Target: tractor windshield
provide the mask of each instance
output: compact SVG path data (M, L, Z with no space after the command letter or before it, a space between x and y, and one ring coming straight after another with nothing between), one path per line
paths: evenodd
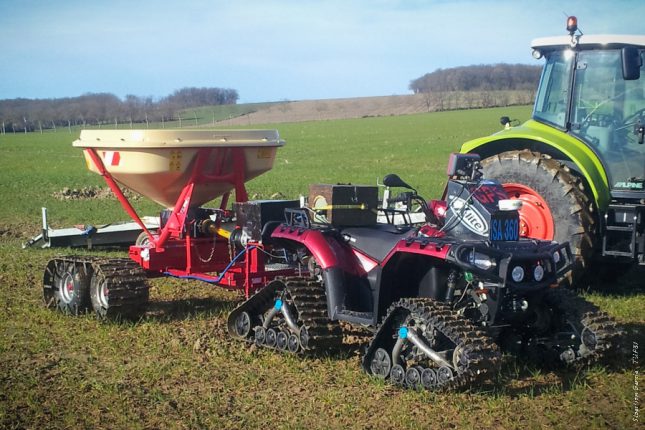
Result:
M642 189L642 182L645 178L645 144L640 144L636 125L645 124L645 67L641 66L640 80L623 80L621 53L619 49L602 50L583 50L576 53L570 50L555 51L547 55L547 63L544 70L534 113L534 118L565 130L587 143L603 162L612 188L619 189Z

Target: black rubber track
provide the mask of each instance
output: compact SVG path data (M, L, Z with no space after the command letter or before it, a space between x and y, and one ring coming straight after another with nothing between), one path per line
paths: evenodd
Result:
M560 243L569 242L575 260L570 281L574 285L583 279L584 272L591 266L591 260L594 253L597 224L594 206L587 195L583 182L571 172L568 167L546 155L526 150L504 152L483 160L482 165L485 177L498 180L502 183L517 183L527 185L541 195L550 208L555 226L554 240Z
M497 346L484 331L479 330L447 304L426 298L412 298L401 300L391 306L386 317L380 325L363 358L362 363L364 370L371 375L370 364L373 356L378 348L383 348L391 353L397 332L406 315L412 315L415 319L433 327L456 346L461 347L467 358L450 380L433 388L437 390L450 390L468 386L480 385L497 374L501 365L501 355Z
M580 333L585 329L590 330L595 336L596 343L595 348L588 348L581 344L575 348L576 358L568 364L578 364L582 365L605 361L622 355L621 340L623 339L624 333L613 319L595 305L570 290L562 288L558 288L549 291L545 296L545 302L552 310L555 317L553 327L557 332L560 328L565 330L569 328L569 324L573 325Z
M309 278L291 277L274 280L236 308L229 314L228 321L229 334L234 338L241 339L236 332L235 325L236 320L242 312L247 312L254 325L247 336L242 338L248 342L254 342L254 328L262 325L265 315L274 305L277 298L282 298L295 312L296 325L305 328L309 340L304 348L301 344L295 353L301 354L314 355L336 350L342 345L343 334L339 322L329 320L327 312L325 289L322 283ZM278 314L272 322L270 328L285 332L290 331L283 319Z
M49 261L45 269L43 279L43 296L44 302L47 307L57 309L64 313L78 315L87 312L90 308L90 282L92 270L91 263L82 257L71 256L67 257L56 258ZM69 303L65 303L60 296L60 285L61 279L67 274L71 275L75 288L73 299Z
M149 288L144 270L136 263L129 259L94 259L92 263L93 273L90 289L93 308L99 318L110 320L118 320L122 319L137 320L146 312L149 300ZM98 289L103 282L108 290L107 307L98 301Z

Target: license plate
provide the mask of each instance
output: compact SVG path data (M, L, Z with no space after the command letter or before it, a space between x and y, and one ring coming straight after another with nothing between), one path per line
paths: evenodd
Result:
M515 241L519 240L519 216L517 211L497 211L491 215L491 223L489 237L492 242L504 241Z

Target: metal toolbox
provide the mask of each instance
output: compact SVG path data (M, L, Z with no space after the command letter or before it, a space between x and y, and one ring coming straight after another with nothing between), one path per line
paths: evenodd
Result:
M309 190L309 205L316 213L316 221L326 222L336 226L362 226L375 224L377 218L378 196L378 188L374 186L369 186L345 184L311 184Z
M237 202L233 204L234 210L236 215L237 225L242 228L248 238L254 241L260 241L262 229L267 222L274 221L285 221L284 210L287 208L299 208L299 200L255 200L257 201Z

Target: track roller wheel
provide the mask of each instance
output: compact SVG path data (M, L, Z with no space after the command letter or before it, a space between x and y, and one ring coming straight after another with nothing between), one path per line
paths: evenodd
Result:
M435 389L438 384L438 380L437 373L432 368L427 368L422 371L421 376L421 380L422 386L426 389L430 390Z
M277 333L276 342L276 348L282 351L286 351L288 347L288 343L289 335L286 331L281 331Z
M259 326L255 328L255 334L254 338L256 346L261 346L265 344L266 340L266 331L263 327Z
M438 369L437 373L437 377L439 385L445 384L453 379L453 372L451 368L447 366L443 366Z
M251 318L248 312L241 312L235 321L235 331L236 335L242 337L246 337L250 334L251 330Z
M421 374L423 369L419 366L414 366L407 369L405 375L405 382L408 387L413 388L417 388L421 387Z
M288 343L287 347L289 352L294 353L299 352L297 351L301 348L300 347L298 336L291 334L288 338Z
M309 343L309 339L310 339L307 328L305 327L301 327L299 335L299 338L300 344L305 350L310 348Z
M266 330L266 337L265 342L267 346L272 348L276 346L277 338L277 332L273 328L269 328L271 329Z
M373 359L370 364L370 370L372 374L382 379L386 379L390 374L392 368L392 364L391 359L389 354L384 348L379 348L375 351Z
M406 374L406 373L405 369L400 365L398 364L393 366L390 372L390 378L391 382L397 385L404 385Z

